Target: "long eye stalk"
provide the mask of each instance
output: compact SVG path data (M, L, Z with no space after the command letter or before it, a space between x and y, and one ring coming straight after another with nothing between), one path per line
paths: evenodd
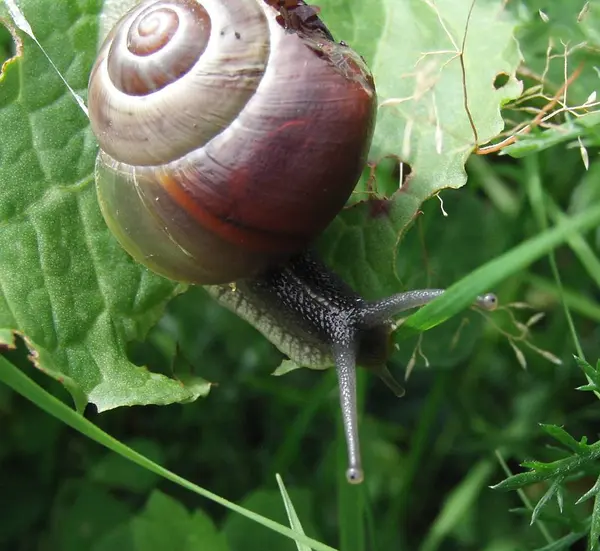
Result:
M414 290L396 294L380 300L366 302L364 307L361 313L362 317L362 321L366 327L373 327L385 322L401 312L424 305L444 294L445 290L441 289L423 289L421 290ZM497 296L491 293L486 294L476 298L475 305L485 310L491 311L497 307Z
M338 379L342 416L347 446L348 464L346 475L348 482L355 484L361 483L364 478L360 449L358 427L357 400L356 391L356 352L351 341L341 344L334 344L333 351Z

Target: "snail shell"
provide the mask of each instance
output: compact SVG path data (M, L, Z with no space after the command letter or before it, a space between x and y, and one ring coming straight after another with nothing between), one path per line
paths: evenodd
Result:
M295 2L286 2L286 9L273 0L155 0L141 3L122 18L104 42L90 77L88 99L91 123L101 147L95 172L100 203L106 222L127 251L140 262L170 279L201 284L225 283L249 277L307 247L343 207L362 171L372 134L376 99L372 78L362 59L348 47L334 42L323 24L300 2L302 17L294 17L294 28L287 27Z

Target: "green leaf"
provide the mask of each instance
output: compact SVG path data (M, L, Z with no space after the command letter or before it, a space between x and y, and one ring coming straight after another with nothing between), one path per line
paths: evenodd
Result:
M129 550L135 550L135 544L133 540L133 536L131 532L129 523L124 521L112 530L109 531L96 541L90 551L112 551L116 549Z
M563 479L559 477L554 480L544 495L540 499L536 505L532 513L531 518L530 524L533 525L538 518L541 511L548 503L558 492L562 483Z
M380 103L377 134L374 147L383 154L395 153L411 165L413 172L410 185L422 186L414 181L434 183L441 175L444 185L438 187L459 187L466 179L463 166L476 141L470 118L476 129L479 145L485 143L504 129L499 107L509 99L517 97L521 91L520 84L514 76L521 56L513 36L515 21L493 3L447 0L426 3L415 0L401 3L388 0L383 3L386 9L386 24L373 63ZM508 82L497 91L494 87L494 80L499 73L507 74ZM450 174L440 174L443 166ZM488 33L491 25L495 33Z
M13 331L6 329L0 329L0 346L4 346L8 348L14 348L15 344L14 334Z
M597 495L600 490L600 478L599 476L593 487L587 492L577 500L576 504L579 504Z
M136 549L147 551L169 551L173 550L192 551L199 549L205 549L213 551L227 551L228 547L224 536L217 531L210 518L200 510L189 513L182 504L162 492L153 491L143 513L134 519L131 527Z
M585 359L575 356L576 364L581 368L588 380L590 384L578 387L577 390L586 391L600 392L600 360L598 360L595 368L590 365Z
M540 462L541 461L522 461L521 466L529 469L539 471L553 471L553 467L552 464Z
M492 486L492 489L508 491L511 490L515 490L539 482L550 479L554 476L554 472L550 470L546 472L535 471L516 474L509 477L497 484Z
M578 454L586 453L588 447L584 441L580 442L577 441L561 427L554 425L544 424L540 424L541 428L548 434L569 449Z
M562 515L564 508L564 487L560 484L556 493L556 499L559 511Z
M590 532L589 539L589 545L588 549L591 551L597 547L599 541L600 535L600 498L599 494L596 494L591 520Z
M18 33L22 43L21 54L5 64L0 79L0 248L0 330L4 336L17 329L24 336L36 366L65 385L73 396L79 411L91 400L101 411L123 405L190 401L209 392L209 384L200 380L175 380L130 363L126 353L127 342L142 339L161 314L166 302L184 289L152 274L130 260L110 234L100 214L93 181L96 144L86 118L38 46L26 35ZM26 0L19 4L36 36L58 68L77 92L85 96L90 67L95 57L99 6L96 2L70 2L57 4L47 0Z
M272 376L281 376L301 368L303 367L290 360L283 360L277 368L273 371Z
M65 551L78 551L91 548L94 542L106 532L110 531L131 514L130 508L124 502L111 495L108 491L86 481L64 481L56 498L56 502L53 508L50 537L52 543L50 548Z
M320 15L337 40L343 40L364 57L368 64L372 65L373 61L380 46L383 31L390 8L381 2L366 2L362 0L323 0L318 3L321 10Z
M374 161L391 154L411 166L411 175L389 201L376 197L347 209L331 225L320 245L332 266L338 268L346 280L360 292L378 296L398 291L400 285L396 273L397 248L401 237L415 217L422 202L445 188L459 188L466 182L465 163L477 143L482 144L494 137L504 128L499 109L506 100L519 96L521 87L515 76L521 57L514 35L515 21L494 3L468 0L445 0L433 2L387 0L374 4L353 0L348 4L333 0L321 2L321 14L336 36L346 41L367 59L374 73L379 101L377 124L371 155ZM497 74L507 74L508 82L497 91L494 87L494 80ZM464 75L459 54L463 51ZM471 125L470 117L476 129L477 139ZM492 25L495 33L487 32Z
M200 510L190 512L180 503L162 492L154 491L150 496L143 510L106 534L94 547L93 551L107 551L111 549L129 549L137 551L194 551L198 549L208 549L212 551L229 551L224 535L219 533L210 518Z
M542 426L546 432L558 440L570 449L574 449L576 454L547 464L535 461L525 462L521 465L530 469L530 471L510 476L491 488L502 490L516 490L525 486L547 480L553 480L552 484L545 496L538 502L532 518L532 524L541 509L554 494L559 491L558 484L571 475L582 472L587 468L596 469L595 463L600 456L600 441L588 446L585 438L580 442L576 441L560 428L552 425ZM580 500L584 500L595 492L596 485ZM562 508L562 496L557 496L559 507Z

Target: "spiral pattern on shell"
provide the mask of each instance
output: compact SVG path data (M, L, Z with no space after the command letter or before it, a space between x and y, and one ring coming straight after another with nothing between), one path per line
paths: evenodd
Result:
M92 126L100 145L96 175L100 204L108 224L126 249L143 264L172 279L203 284L228 282L248 277L310 244L343 207L361 173L372 134L376 97L371 76L360 56L346 46L335 42L310 8L298 0L301 18L294 13L293 1L278 9L274 0L152 0L141 3L123 17L106 39L90 77L88 101Z
M152 165L176 159L204 144L228 126L256 90L264 73L269 54L269 29L263 11L255 0L224 1L220 0L174 0L162 1L150 0L140 4L121 19L102 47L90 78L89 99L92 125L102 150L121 161L134 165ZM146 53L134 38L143 35L144 24L151 36Z
M204 7L192 0L164 5L154 4L140 11L131 23L127 33L123 32L117 34L111 46L111 51L120 52L119 56L108 54L107 69L112 82L117 89L129 95L148 95L176 81L188 72L199 59L206 48L210 34L210 18Z

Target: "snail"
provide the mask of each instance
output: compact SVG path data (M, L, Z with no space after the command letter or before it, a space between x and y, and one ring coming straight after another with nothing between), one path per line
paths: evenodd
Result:
M404 392L384 365L390 354L391 318L399 312L425 304L444 292L436 289L410 291L375 301L366 301L324 266L310 246L344 206L364 168L373 132L376 108L374 79L362 58L344 43L337 43L318 17L318 9L297 0L152 0L139 3L118 22L101 47L89 80L88 103L91 124L100 146L95 173L99 203L107 225L127 252L146 267L170 279L204 286L219 302L253 325L297 364L310 367L336 367L348 457L347 479L354 484L363 480L356 406L356 364L373 369L398 396ZM491 293L476 300L482 308L492 309L497 299Z

